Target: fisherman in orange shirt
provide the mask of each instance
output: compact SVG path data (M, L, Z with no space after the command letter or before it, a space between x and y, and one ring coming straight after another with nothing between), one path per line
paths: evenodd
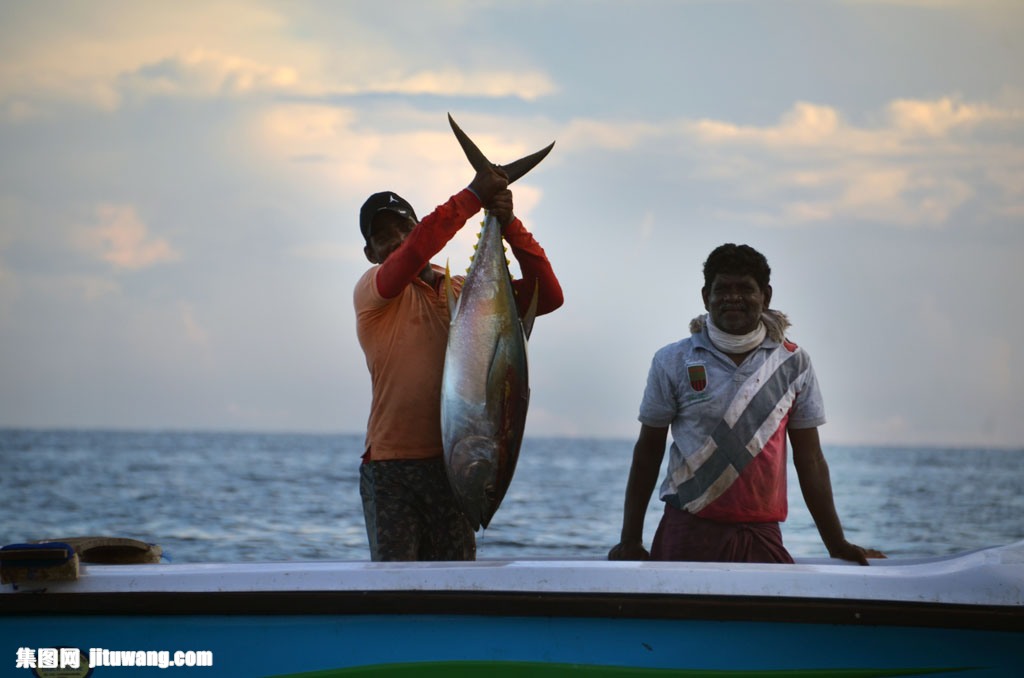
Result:
M393 191L371 194L360 210L360 229L366 243L364 253L373 266L357 282L354 294L358 338L365 355L372 382L372 400L360 477L360 488L371 555L373 561L475 560L476 546L474 531L456 504L444 467L440 417L440 395L450 316L444 284L444 269L429 262L482 206L498 219L504 237L519 264L523 278L513 281L521 315L527 310L535 285L538 290L537 315L555 311L563 302L562 291L544 251L513 212L513 199L505 173L493 166L479 170L470 184L419 222L411 205ZM452 277L453 290L459 295L464 277Z

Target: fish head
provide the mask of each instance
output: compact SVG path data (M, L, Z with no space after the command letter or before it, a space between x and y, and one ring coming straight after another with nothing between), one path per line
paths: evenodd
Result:
M498 469L497 464L501 458L500 443L493 438L482 436L468 436L457 441L447 456L446 464L449 480L458 503L475 531L481 526L487 527L500 501L498 482Z

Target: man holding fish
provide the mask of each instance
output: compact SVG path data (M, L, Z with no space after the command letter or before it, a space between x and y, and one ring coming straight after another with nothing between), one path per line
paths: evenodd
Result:
M835 509L827 463L822 453L817 427L825 422L821 393L808 355L784 335L789 323L785 315L769 308L772 294L769 265L763 254L748 246L728 243L713 250L704 264L703 302L708 313L691 320L689 337L659 350L653 359L639 414L641 426L627 483L621 541L609 552L609 560L654 560L793 563L783 544L780 524L787 516L787 435L803 496L830 556L868 565L868 558L884 558L882 553L847 542ZM673 434L668 471L659 493L666 506L649 554L643 545L643 521L659 473L670 428Z
M358 336L372 380L372 401L359 484L373 561L420 560L474 560L476 549L474 529L453 494L445 466L441 427L441 392L451 313L445 270L429 262L482 207L501 224L501 233L519 264L523 278L512 282L519 315L525 314L536 294L536 314L547 314L562 305L562 290L543 249L514 214L513 196L507 185L517 177L505 168L488 163L479 167L471 183L419 222L411 205L393 191L371 194L360 211L360 228L365 241L364 253L372 266L357 283L354 294ZM465 278L458 276L449 278L453 299L461 293Z

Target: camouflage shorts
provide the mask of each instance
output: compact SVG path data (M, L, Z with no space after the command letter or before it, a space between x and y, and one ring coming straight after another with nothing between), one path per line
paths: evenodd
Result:
M362 464L360 471L360 489L372 561L439 561L474 560L476 552L475 535L468 521L458 507L448 481L442 459L408 460L374 461Z

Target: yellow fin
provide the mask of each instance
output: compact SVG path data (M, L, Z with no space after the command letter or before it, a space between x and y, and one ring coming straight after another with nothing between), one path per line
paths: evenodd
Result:
M452 279L450 273L449 261L446 259L445 272L445 289L448 302L449 314L449 319L453 320L457 309L457 302L452 284Z

